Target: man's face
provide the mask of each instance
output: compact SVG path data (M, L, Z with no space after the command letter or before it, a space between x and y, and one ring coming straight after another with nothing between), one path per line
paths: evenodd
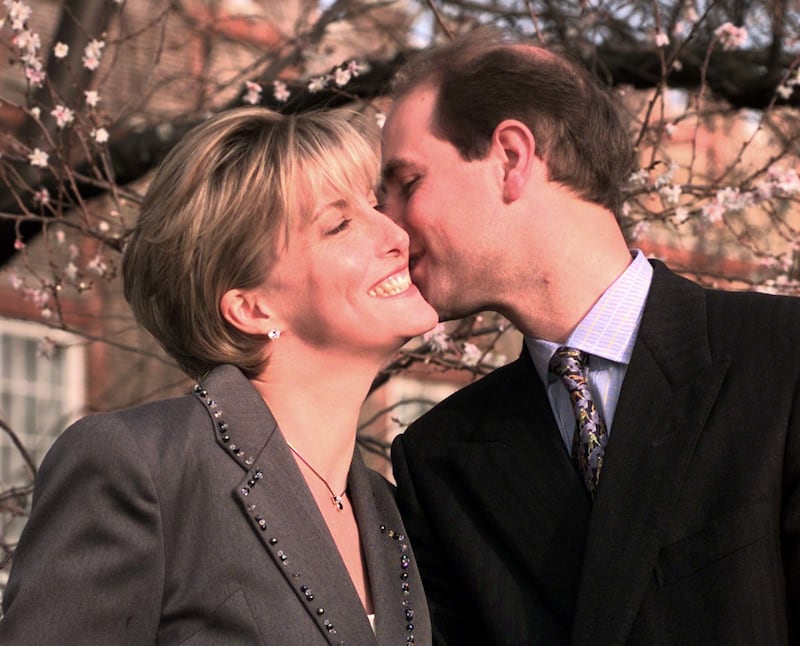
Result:
M497 245L499 224L492 216L497 206L493 202L501 192L499 167L490 155L486 160L466 162L453 145L433 136L430 124L436 96L436 89L421 86L395 103L384 125L382 151L386 213L409 233L410 241L410 262L412 279L443 320L457 318L492 307L489 278L496 273L503 250Z

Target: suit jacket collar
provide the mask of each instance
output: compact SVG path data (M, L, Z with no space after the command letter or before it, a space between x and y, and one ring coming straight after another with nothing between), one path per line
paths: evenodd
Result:
M708 340L704 289L671 273L662 263L654 262L654 276L631 361L623 385L588 531L581 582L573 630L574 643L624 643L651 580L665 524L670 517L675 494L679 489L694 447L717 396L728 365L727 359L713 359Z
M252 525L269 555L282 573L326 639L332 644L376 644L376 639L354 586L322 516L267 405L238 369L232 366L220 366L210 373L195 393L206 405L213 423L216 442L225 453L242 467L244 476L234 492L248 523ZM410 568L403 558L403 550L407 550L400 519L388 487L376 487L356 447L348 479L349 494L359 525L359 532L367 563L376 614L376 631L381 643L402 640L406 635L406 611L417 612L416 629L418 642L426 643L427 610L416 570L412 570L408 596L401 586L401 575Z

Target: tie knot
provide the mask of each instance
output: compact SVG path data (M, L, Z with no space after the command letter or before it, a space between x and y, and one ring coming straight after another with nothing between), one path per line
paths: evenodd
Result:
M560 377L582 375L584 369L587 364L588 355L582 351L572 348L561 346L555 352L550 361L549 367L552 372Z

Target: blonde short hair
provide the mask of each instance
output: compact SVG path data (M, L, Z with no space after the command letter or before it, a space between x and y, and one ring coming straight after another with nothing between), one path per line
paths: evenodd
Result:
M198 378L217 365L230 362L252 378L267 365L266 338L243 333L225 320L218 307L223 294L233 288L248 289L263 284L276 258L279 242L287 238L292 221L310 216L317 192L328 185L344 192L362 194L377 184L378 163L376 149L343 113L323 112L283 115L262 107L243 107L220 113L192 129L167 155L159 166L143 201L141 211L122 259L124 293L138 322L152 334L188 375Z

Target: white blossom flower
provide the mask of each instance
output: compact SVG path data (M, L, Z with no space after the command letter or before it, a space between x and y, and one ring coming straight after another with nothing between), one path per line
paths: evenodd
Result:
M326 88L327 82L327 77L322 76L318 76L313 78L309 81L307 90L311 93L316 93Z
M74 262L69 261L65 268L65 275L69 281L74 281L78 276L78 269Z
M377 112L375 115L375 120L378 127L382 129L385 123L386 119L386 114L382 112Z
M665 134L666 134L668 138L672 138L676 129L676 125L673 123L667 123L664 127Z
M19 276L15 269L9 270L9 281L11 285L13 290L18 291L24 286L24 282Z
M288 101L291 95L290 91L287 87L286 83L280 80L273 81L273 95L275 100L282 103Z
M743 46L747 39L747 32L745 28L736 26L729 22L726 22L715 30L714 34L720 42L724 50L727 51L739 48Z
M432 351L437 352L443 352L449 347L450 343L449 336L446 331L443 323L439 323L434 328L423 335L423 340L428 344Z
M53 55L58 59L62 59L67 56L69 51L69 47L66 43L58 42L54 47L53 51Z
M351 79L352 73L349 68L337 68L334 73L334 81L337 86L341 87L347 85Z
M89 90L84 92L86 104L92 107L96 107L100 99L98 91Z
M99 276L103 276L107 271L108 267L106 263L98 253L94 258L87 263L86 267L90 272L94 273Z
M670 44L670 40L668 35L662 31L660 31L655 34L655 44L657 48L663 48Z
M483 353L477 346L468 342L464 342L461 360L462 364L468 367L472 367L477 366Z
M353 77L357 77L368 69L368 65L357 62L356 60L352 60L348 63L347 68Z
M109 134L106 129L101 127L101 128L91 130L91 135L97 143L106 143L109 139Z
M794 88L785 84L781 84L776 88L776 92L782 99L787 100L790 98L793 93Z
M680 206L676 208L672 217L672 221L677 225L683 224L689 220L690 216L690 212L688 208L684 206Z
M666 204L676 204L679 202L682 191L681 186L677 184L671 184L660 187L659 193Z
M40 148L35 148L33 152L28 155L28 158L31 165L42 168L46 168L48 164L49 155L45 152L39 149Z
M49 113L56 118L57 126L62 129L74 121L74 112L69 108L62 105L58 105Z
M32 8L20 1L11 1L13 2L5 3L9 11L8 16L12 21L12 29L16 31L24 29L25 22L29 19L32 14Z
M257 83L250 81L245 81L246 93L243 98L244 102L252 105L256 105L260 103L263 89L262 86Z
M649 221L641 220L635 226L633 230L631 235L632 239L636 240L644 236L649 231L650 225Z
M40 118L41 114L41 109L37 106L33 106L35 107L31 108L30 112L33 117L38 120Z
M649 178L649 171L642 168L632 174L629 179L632 183L639 184L646 184Z
M66 235L63 229L58 229L56 232L56 237L57 243L62 246L66 239Z

